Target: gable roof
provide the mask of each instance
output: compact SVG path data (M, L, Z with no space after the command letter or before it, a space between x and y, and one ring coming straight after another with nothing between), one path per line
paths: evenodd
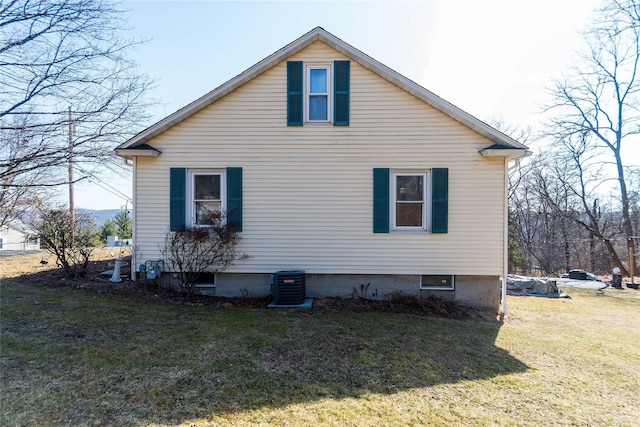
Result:
M144 130L116 148L116 153L123 156L140 155L159 155L150 146L143 152L138 150L153 138L215 102L251 80L317 41L321 41L355 62L404 90L431 106L490 140L495 144L517 151L524 156L527 147L452 104L439 97L430 91L379 62L338 38L320 27L317 27L215 89Z

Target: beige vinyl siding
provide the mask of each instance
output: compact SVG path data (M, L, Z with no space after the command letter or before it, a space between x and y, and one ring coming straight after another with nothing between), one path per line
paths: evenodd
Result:
M286 63L282 63L152 140L148 143L162 152L158 158L137 158L136 229L137 262L161 258L159 250L169 223L169 171L170 167L209 168L243 167L243 231L240 251L251 256L231 269L236 272L271 272L284 269L303 269L310 273L391 274L502 274L503 254L504 160L484 158L477 152L493 143L352 61L351 66L351 103L350 127L338 127L317 124L291 128L286 126ZM441 167L449 168L449 234L373 234L372 229L373 171L374 167L420 170ZM328 62L347 59L319 41L289 59L294 60Z

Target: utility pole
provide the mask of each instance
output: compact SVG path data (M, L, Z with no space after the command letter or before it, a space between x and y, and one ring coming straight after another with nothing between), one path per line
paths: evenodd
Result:
M69 186L69 198L70 238L69 247L73 249L75 238L75 206L74 202L73 175L73 140L74 126L72 120L71 105L68 110L69 132L69 139L68 154L69 160L68 164Z
M638 289L638 285L634 281L635 267L635 246L634 239L640 239L640 236L631 236L628 238L629 260L629 269L631 282L626 285L635 289Z

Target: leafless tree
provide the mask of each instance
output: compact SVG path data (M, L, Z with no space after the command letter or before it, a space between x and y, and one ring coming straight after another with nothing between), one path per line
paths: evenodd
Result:
M602 198L604 190L603 182L612 176L617 187L619 208L621 232L626 240L628 252L633 259L635 252L634 231L632 197L638 191L629 188L628 173L635 173L629 170L628 161L622 154L622 147L640 133L640 81L638 75L640 60L640 0L605 0L604 6L599 10L594 24L585 34L586 50L569 74L556 82L552 90L553 100L547 111L551 116L546 132L555 142L559 155L568 160L566 167L574 167L574 173L564 183L580 201L580 206L574 206L581 214L571 213L578 222L597 238L607 239L600 226L603 218L597 219L598 199ZM612 245L606 244L615 264L628 274L628 270Z
M620 223L620 212L613 209L609 200L605 198L595 199L591 206L585 206L587 186L580 183L580 174L576 172L579 168L574 165L572 159L563 157L555 150L540 152L519 167L518 178L512 182L519 184L511 189L509 202L510 216L510 248L521 249L524 260L518 265L512 265L527 275L534 266L550 274L559 274L574 268L582 268L598 273L607 273L614 264L612 260L625 248L618 244L621 230Z
M74 218L74 230L72 234L69 228L70 215L68 211L63 209L41 209L39 218L33 225L38 229L42 248L46 251L55 256L57 265L61 268L66 276L73 279L85 277L87 273L92 252L100 244L98 230L90 215L80 212Z
M573 239L577 236L569 230L570 226L565 218L566 196L551 173L546 151L535 155L524 164L518 167L510 176L510 196L509 200L511 231L517 238L524 253L526 262L523 269L526 274L533 265L548 273L559 273L570 268L577 260L571 258L570 250L577 244Z
M34 207L37 207L41 201L39 196L33 189L25 187L17 187L11 188L8 186L0 190L0 228L18 218L25 219L27 213L32 211Z
M146 119L145 98L151 83L147 77L136 72L135 64L126 57L138 43L124 37L123 12L108 0L0 0L0 128L0 183L5 197L20 197L24 188L40 188L68 183L68 174L62 173L71 158L91 175L104 166L116 167L120 163L113 154L113 147L138 131Z

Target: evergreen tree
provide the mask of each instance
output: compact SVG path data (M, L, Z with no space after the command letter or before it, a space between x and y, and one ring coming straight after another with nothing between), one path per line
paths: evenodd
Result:
M132 220L130 216L128 211L124 210L115 215L114 222L117 230L117 234L120 239L127 239L132 237Z
M102 242L105 243L107 242L107 237L109 236L113 236L118 235L118 233L116 225L114 221L110 219L107 219L103 226L101 227L100 232L100 237Z

